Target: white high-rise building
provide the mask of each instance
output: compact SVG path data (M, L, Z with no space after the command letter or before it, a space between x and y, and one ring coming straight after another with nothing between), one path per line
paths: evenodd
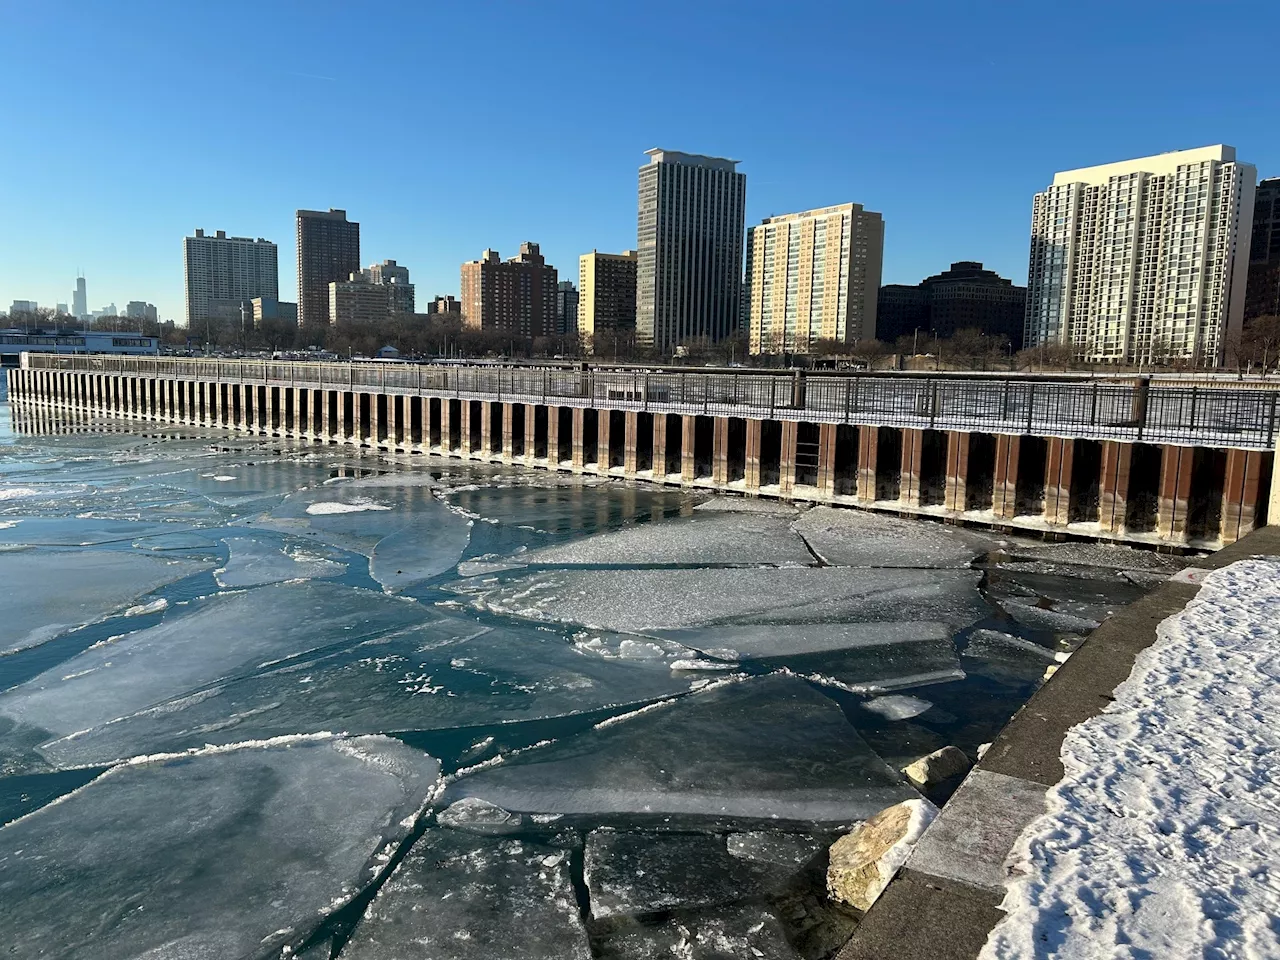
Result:
M260 238L227 237L225 231L218 230L213 237L205 236L204 230L195 230L195 237L184 237L184 257L187 325L220 319L239 320L242 304L260 297L278 299L278 265L276 244Z
M1025 345L1068 344L1077 358L1093 362L1138 363L1185 358L1201 364L1222 363L1226 342L1242 326L1256 176L1253 165L1237 162L1234 147L1218 145L1057 173L1050 188L1036 194L1033 207L1025 334Z
M741 288L746 175L736 171L737 161L658 149L646 150L651 162L640 168L637 247L636 332L638 341L655 346L664 353L698 338L717 340L738 332L741 324Z
M825 339L847 342L876 338L877 299L882 272L884 225L881 215L850 203L768 218L748 232L745 293L751 353L807 352L813 340Z

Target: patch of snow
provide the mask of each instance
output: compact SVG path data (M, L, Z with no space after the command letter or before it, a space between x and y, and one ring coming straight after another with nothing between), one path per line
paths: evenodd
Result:
M389 511L391 507L366 500L358 500L354 502L320 502L309 504L306 508L306 513L310 515L333 515L371 511Z
M863 708L890 720L903 720L912 718L925 712L932 707L932 702L907 695L888 695L874 698L861 704Z
M1010 856L1012 875L1002 908L1009 915L994 929L981 956L986 960L1041 957L1087 960L1116 956L1264 958L1280 956L1280 936L1273 919L1280 911L1280 890L1272 865L1280 854L1280 706L1280 560L1246 559L1210 575L1186 609L1158 625L1156 642L1139 656L1129 679L1119 686L1105 712L1070 730L1062 747L1065 778L1047 794L1047 813L1028 826Z
M135 605L130 607L124 611L123 615L127 617L143 615L160 612L166 609L169 604L167 599L160 598L147 603Z

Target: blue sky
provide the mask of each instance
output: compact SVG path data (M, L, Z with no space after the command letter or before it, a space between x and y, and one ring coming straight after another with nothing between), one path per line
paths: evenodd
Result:
M747 176L747 220L850 200L885 215L885 282L915 282L959 259L974 259L1024 282L1031 197L1058 170L1218 142L1230 143L1265 176L1280 175L1276 61L1280 5L1273 3L1024 3L594 2L443 0L363 5L318 0L69 2L0 0L0 124L0 310L16 299L69 302L77 267L87 275L90 307L141 298L183 321L181 238L197 228L272 239L280 245L281 298L295 296L294 209L340 207L362 223L362 261L393 258L409 267L420 298L458 291L458 265L490 246L511 257L523 240L534 240L564 277L576 279L578 254L635 245L636 171L650 146L733 157Z

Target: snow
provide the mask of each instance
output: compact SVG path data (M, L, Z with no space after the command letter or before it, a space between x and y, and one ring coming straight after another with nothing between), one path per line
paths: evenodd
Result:
M124 960L138 957L198 960L279 955L284 947L300 945L323 916L358 893L381 870L378 852L401 841L438 780L439 765L429 757L387 737L351 739L329 738L258 744L115 767L77 791L0 829L0 911L7 950L15 956L69 960Z
M22 498L40 496L40 491L27 487L9 487L7 488L0 488L0 502Z
M341 956L346 960L387 960L391 958L432 958L436 960L559 960L588 960L591 954L569 875L569 851L529 840L481 836L445 829L431 829L418 840L370 905Z
M0 619L0 655L38 645L74 627L103 618L128 603L127 616L147 611L136 610L129 602L182 578L207 570L210 565L188 561L172 561L137 552L94 550L74 551L26 550L14 552L0 551L0 582L3 586L3 615Z
M982 955L988 960L1050 956L1073 960L1109 957L1213 957L1266 958L1280 956L1280 937L1273 919L1280 914L1280 885L1271 867L1280 853L1280 695L1277 645L1280 641L1280 560L1251 558L1212 573L1186 609L1158 625L1156 642L1139 656L1132 673L1102 714L1070 730L1062 747L1065 778L1048 793L1046 814L1029 825L1010 856L1012 872L1003 907L1009 916L995 928Z
M518 814L513 814L483 800L467 797L454 803L437 814L437 822L442 826L482 834L501 834L517 832L523 825L523 817Z
M445 798L479 797L509 810L535 813L664 813L828 821L864 818L893 803L918 795L867 746L834 703L798 679L773 676L709 688L685 697L662 709L639 712L624 720L599 726L568 741L526 753L451 783Z

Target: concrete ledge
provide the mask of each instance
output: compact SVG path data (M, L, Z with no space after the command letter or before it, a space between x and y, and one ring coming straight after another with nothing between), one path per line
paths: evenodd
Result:
M1046 791L1062 779L1061 748L1068 729L1104 711L1116 687L1130 676L1137 655L1155 641L1157 624L1180 611L1199 590L1193 582L1169 580L1101 625L1007 725L922 838L904 868L864 917L837 960L973 960L1002 914L998 907L1003 898L1006 857L1024 828L1043 811ZM1213 570L1248 557L1280 555L1280 527L1263 527L1196 564Z

